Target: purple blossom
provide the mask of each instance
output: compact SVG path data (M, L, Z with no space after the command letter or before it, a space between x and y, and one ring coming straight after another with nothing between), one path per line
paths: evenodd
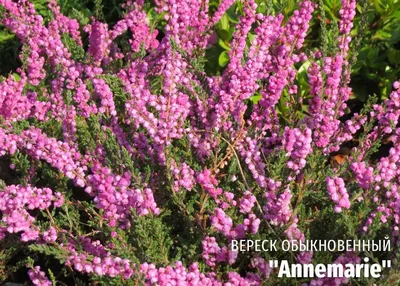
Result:
M307 128L303 130L297 128L293 129L286 127L283 136L283 143L282 141L283 148L287 155L290 159L287 164L288 167L296 172L296 174L299 174L301 169L303 169L306 164L306 156L312 152L311 144L312 142L312 130Z
M41 267L39 266L35 266L34 268L29 270L28 273L29 277L34 285L41 286L52 286L52 282L48 279L45 273L46 272L40 271Z
M342 178L338 177L327 177L326 180L327 185L328 193L332 201L336 204L334 208L335 212L341 212L343 208L344 209L349 209L351 205L349 200L349 196L346 189L344 180Z

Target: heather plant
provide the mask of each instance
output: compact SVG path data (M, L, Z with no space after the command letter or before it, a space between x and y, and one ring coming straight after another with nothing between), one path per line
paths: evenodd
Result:
M0 0L2 24L21 41L21 67L0 80L0 154L2 162L0 201L0 279L42 285L323 285L398 283L397 271L399 232L400 81L394 81L388 99L383 100L371 95L358 113L346 106L352 94L351 71L356 66L368 4L342 0L333 27L316 20L327 17L324 2L304 1L290 4L224 0L219 3L196 0L125 1L121 8L124 16L113 24L100 21L105 18L100 11L86 23L64 15L56 1L50 1L46 17L39 15L30 1ZM276 269L270 268L269 260L287 260L293 263L358 264L363 256L375 261L392 260L393 264L380 279L366 278L351 280L344 278L278 278ZM239 239L290 240L293 245L309 239L345 239L391 240L391 251L318 252L302 251L232 251L232 241ZM323 41L318 45L310 40L311 26L321 30ZM226 49L216 59L210 56L219 47ZM360 32L353 38L354 28Z

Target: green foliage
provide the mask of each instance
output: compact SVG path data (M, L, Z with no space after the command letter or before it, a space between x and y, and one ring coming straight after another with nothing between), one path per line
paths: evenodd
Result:
M96 128L95 122L99 122L92 118L89 120L84 120L81 116L77 116L76 118L77 140L78 140L81 151L87 150L92 152L95 150L96 146L96 138L93 138L93 133L91 132L92 128ZM92 117L96 117L93 114ZM98 129L93 129L96 130L100 130Z
M30 250L35 252L43 254L47 256L52 256L62 263L64 263L67 258L65 254L65 251L59 247L55 245L54 246L38 244L31 244L29 247Z
M366 13L366 27L364 28L363 37L360 44L360 48L357 62L353 68L353 86L356 98L365 101L370 94L374 93L378 94L382 99L387 98L392 90L392 82L400 76L399 54L400 56L400 32L398 28L400 25L400 3L397 1L376 0L378 1L370 1ZM360 29L360 21L361 16L358 16L358 25L357 29ZM362 8L360 3L358 7L359 12Z
M115 75L110 74L108 75L100 77L105 80L108 85L113 93L116 109L120 111L122 114L125 109L125 104L128 100L129 99L129 95L124 89L124 85L122 81L119 77Z
M28 183L24 180L28 174L29 169L31 165L29 159L27 155L18 151L11 157L11 161L15 166L15 171L19 173L21 178L23 178L21 183Z
M165 265L169 263L170 252L172 244L172 240L169 234L171 232L168 228L162 221L163 217L168 213L164 213L157 217L149 216L136 217L135 224L132 228L130 234L132 243L135 247L135 255L139 257L143 261L151 261L157 265Z
M68 50L71 54L72 58L73 59L77 61L82 61L85 57L85 52L82 46L78 45L72 38L69 34L64 34L62 38L63 43Z

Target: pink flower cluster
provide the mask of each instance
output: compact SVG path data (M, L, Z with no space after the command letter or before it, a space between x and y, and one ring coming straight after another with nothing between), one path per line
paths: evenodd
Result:
M131 176L129 172L125 172L122 176L113 174L111 170L106 167L102 167L99 163L95 163L91 170L93 175L87 175L87 186L85 190L88 194L92 195L97 208L104 210L104 218L108 220L111 227L117 226L117 221L121 226L128 227L130 226L131 213L131 208L136 209L138 215L145 215L151 213L158 214L160 211L155 203L153 194L151 189L147 188L143 190L130 188L131 182Z
M283 147L287 155L290 159L287 164L288 167L296 172L296 174L299 174L301 169L306 165L306 156L312 152L311 142L312 144L312 130L307 128L303 131L297 128L293 129L286 127L283 136Z
M215 198L219 195L223 193L222 189L217 187L218 182L215 177L211 174L211 171L206 169L202 172L197 174L196 179L198 184L200 184L207 192L211 197Z
M95 256L90 262L84 253L79 255L71 256L67 262L67 265L74 265L75 270L84 273L93 273L100 276L104 276L103 275L111 277L121 276L128 280L132 276L133 272L132 267L131 269L130 261L126 259L122 259L118 257L108 257L102 258Z
M238 274L234 272L228 273L228 282L222 283L217 279L215 273L210 273L206 275L200 272L197 263L194 263L187 269L183 266L181 262L177 262L174 267L169 266L165 268L161 268L157 269L154 264L142 264L141 268L141 272L145 273L147 281L146 286L155 285L166 286L171 284L182 285L200 285L219 286L226 285L224 286L256 285L260 285L260 278L257 276L242 277Z
M183 162L179 168L176 163L177 162L173 162L172 164L171 162L171 171L174 176L175 181L174 182L174 191L178 192L180 191L180 187L182 187L189 191L193 188L195 184L195 180L194 176L195 172L185 163Z
M2 216L0 228L0 240L4 238L7 233L21 233L21 240L25 242L32 240L38 240L40 229L34 225L35 218L27 211L36 210L34 209L43 210L49 208L53 205L55 207L61 207L64 202L64 196L60 193L54 193L51 189L47 188L39 189L29 185L25 187L20 185L10 185L0 192L0 211L2 212Z
M84 178L84 171L87 170L87 166L83 166L80 164L81 154L76 149L65 142L59 141L55 138L49 138L39 129L33 128L23 131L20 135L9 133L0 127L0 154L4 154L8 153L13 154L18 150L23 150L34 159L39 160L43 160L59 170L67 177L73 180L77 186L83 187L85 183Z
M336 204L334 208L335 212L341 212L343 208L344 209L349 209L351 205L349 200L349 196L346 189L344 180L342 178L338 177L330 178L332 177L327 177L326 180L328 193L334 203Z
M290 205L292 197L292 195L289 189L287 189L278 196L274 193L266 194L266 204L263 208L265 215L264 217L274 225L284 225L289 222L291 217L292 213Z
M41 286L52 286L52 282L48 279L45 273L46 272L40 271L41 267L39 266L35 266L34 269L30 269L28 272L29 277L34 285Z
M202 244L202 250L203 248L202 256L206 262L207 266L214 267L218 264L215 263L222 262L228 262L229 264L233 264L236 260L238 253L228 249L226 246L221 247L219 246L215 237L207 237L203 239Z
M351 91L350 82L349 54L356 1L343 0L339 15L339 51L323 55L321 51L310 52L304 49L311 21L317 7L313 1L303 0L289 17L279 14L269 16L258 13L256 0L240 1L241 15L232 32L228 65L218 74L211 75L200 69L207 48L215 39L219 20L236 1L223 0L210 17L208 0L156 0L150 13L143 1L126 1L124 17L111 26L94 19L83 28L77 21L62 15L56 1L50 1L49 7L53 17L46 22L35 12L34 5L26 0L0 0L3 25L15 33L23 46L21 60L24 64L17 72L19 77L11 75L0 82L0 156L26 155L31 164L25 185L7 185L0 192L0 240L14 233L21 233L21 241L59 247L67 266L90 277L106 276L133 279L142 275L147 285L260 285L273 274L266 258L252 252L245 255L249 265L237 265L243 254L228 249L232 240L268 236L272 229L295 244L306 240L308 223L299 204L310 212L318 206L310 192L320 175L328 190L321 196L334 202L334 211L338 213L355 205L372 191L371 211L360 227L365 233L379 216L382 224L393 223L393 236L398 239L400 224L400 130L398 126L400 114L400 82L395 82L389 100L373 106L373 112L356 114L346 122L342 120ZM180 260L171 266L125 258L117 252L125 247L141 219L153 219L165 210L165 216L156 217L161 225L167 222L170 191L179 199L179 215L169 217L187 219L198 234L199 261L186 268ZM40 210L47 213L64 205L66 210L76 206L75 193L83 195L95 217L81 229L67 229L51 219L44 225L35 221L44 219L31 211ZM331 168L328 163L329 154L355 138L359 143L348 157L350 168L344 175L341 168ZM66 182L64 193L51 191L52 186L38 187L36 176L41 176L38 165L43 165ZM367 157L371 146L383 136L392 138L389 153L373 163ZM28 272L34 285L52 285L38 266ZM88 41L87 57L75 57L64 42L66 36L80 49L86 49L83 39ZM297 66L308 66L308 86L305 95L299 83ZM340 285L348 281L341 278L312 280L310 285ZM313 252L299 252L294 255L299 263L311 263ZM316 173L308 163L316 158L315 154L323 158L325 165ZM373 129L362 140L357 137L368 120L375 121ZM349 186L366 190L350 204ZM347 255L338 257L336 263L355 263L359 258ZM126 42L127 52L118 44L125 32L129 38ZM307 113L300 107L309 94ZM217 272L226 267L237 270L222 274ZM255 95L261 97L257 103L249 100ZM100 221L99 229L91 226ZM356 182L347 179L350 173ZM149 18L156 12L160 17ZM81 233L91 227L90 233ZM162 31L154 28L164 26Z

